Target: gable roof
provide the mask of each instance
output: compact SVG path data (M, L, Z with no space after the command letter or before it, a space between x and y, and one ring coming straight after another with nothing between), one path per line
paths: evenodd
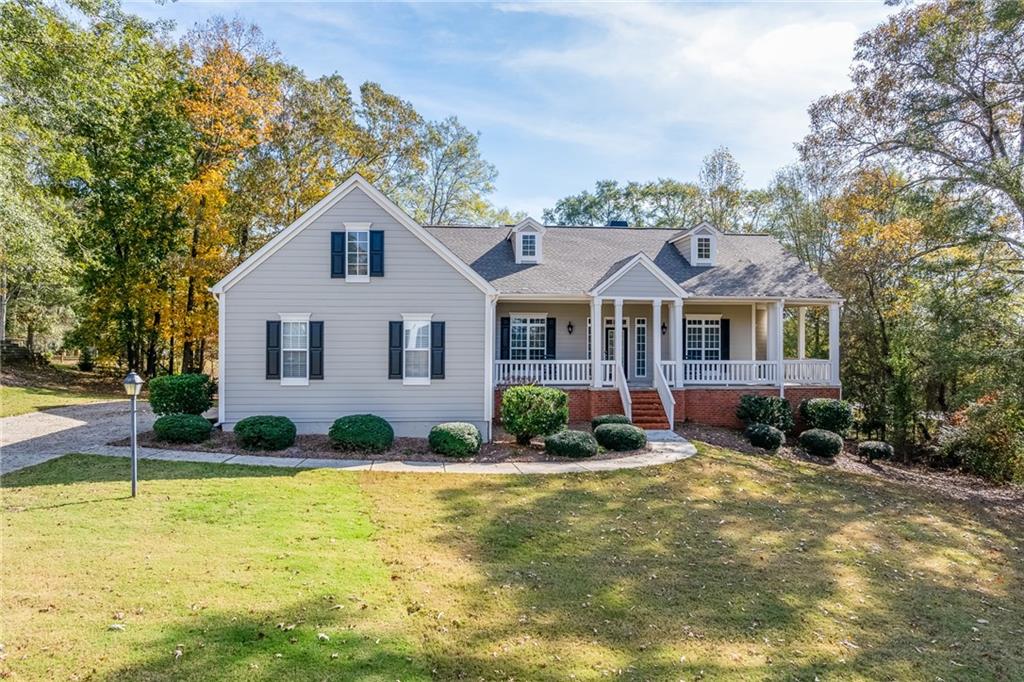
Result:
M787 252L775 238L762 234L718 233L718 263L713 266L692 266L671 241L688 231L655 228L547 227L544 239L544 263L516 263L511 245L506 241L508 227L451 227L427 226L428 230L503 294L585 296L636 253L642 253L691 297L840 299L839 295L820 277Z
M639 252L625 260L621 264L617 263L609 273L599 281L592 291L587 293L592 296L598 296L627 274L638 268L642 268L646 270L659 280L672 295L681 298L686 296L686 292L680 287L643 252Z
M216 295L224 292L263 262L354 189L358 188L408 230L482 291L489 294L497 293L495 287L483 276L456 255L434 235L414 220L361 175L355 173L329 193L292 223L210 288L211 292Z

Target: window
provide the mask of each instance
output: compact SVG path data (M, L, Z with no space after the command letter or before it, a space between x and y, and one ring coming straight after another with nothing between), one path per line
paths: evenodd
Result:
M647 323L645 318L636 318L635 340L634 342L636 355L635 372L636 377L647 377Z
M547 341L546 336L547 321L545 316L512 316L510 322L510 360L543 360L546 356Z
M281 330L281 351L282 355L281 372L281 385L308 385L309 373L308 315L296 316L288 316L282 315Z
M697 238L697 260L711 260L711 238L709 237L701 236Z
M713 317L686 316L686 359L691 360L721 360L721 322L719 317Z
M369 281L369 230L364 230L346 232L346 279L350 281Z
M536 234L526 233L520 235L520 259L524 261L536 261L538 257L537 248L538 244L537 240L538 238Z
M430 383L430 363L431 315L403 315L403 383L409 385L426 385Z

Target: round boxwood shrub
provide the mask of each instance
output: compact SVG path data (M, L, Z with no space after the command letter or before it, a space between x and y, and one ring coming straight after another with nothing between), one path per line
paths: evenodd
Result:
M435 453L451 457L467 457L478 453L482 442L482 438L479 429L473 424L462 422L450 422L436 425L431 429L428 439L430 448Z
M564 391L554 388L531 385L523 385L509 388L503 392L501 402L501 416L503 428L515 436L519 444L528 444L533 437L550 435L564 429L568 423L568 395Z
M176 443L196 443L204 441L210 436L212 425L209 420L199 415L185 414L169 414L160 417L153 423L153 430L157 440Z
M814 398L801 401L798 408L802 418L809 427L831 431L841 435L846 434L853 425L854 421L853 409L850 403L844 400L825 398Z
M766 424L752 424L746 428L745 433L747 438L753 445L767 450L774 451L785 443L785 436L783 432L776 428Z
M757 423L766 424L785 432L792 431L794 423L791 407L789 401L781 397L752 394L741 395L736 415L743 423L748 425Z
M647 441L646 433L641 429L630 424L604 424L595 429L594 435L598 443L609 450L622 451L636 450L644 446Z
M294 443L296 432L295 424L288 417L259 415L245 418L236 423L233 430L236 442L240 447L256 450L278 450L287 448Z
M208 410L213 404L212 397L216 389L215 385L206 374L180 374L162 376L152 379L149 384L149 398L152 411L156 414L191 414L198 415Z
M564 430L545 437L545 448L549 454L562 457L577 458L585 458L595 456L598 451L598 442L592 434L582 431Z
M391 447L394 441L394 431L390 424L384 419L378 416L370 414L343 416L334 422L328 433L329 438L333 447L342 450L352 450L379 453L386 451Z
M803 432L799 435L799 441L804 450L810 454L825 457L833 457L841 451L843 446L843 439L839 434L829 431L821 429L810 429Z
M892 459L894 455L894 449L892 445L882 441L863 441L858 444L858 454L861 458L871 462L877 459Z
M593 418L591 422L592 431L603 424L615 423L620 424L630 424L632 423L626 415L622 414L604 414Z

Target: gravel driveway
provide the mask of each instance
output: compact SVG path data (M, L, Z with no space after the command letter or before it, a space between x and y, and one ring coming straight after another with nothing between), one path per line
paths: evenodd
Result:
M106 402L63 407L0 419L0 474L40 463L71 452L78 452L97 446L101 446L114 439L128 435L130 427L129 403L126 399ZM154 418L146 401L141 401L139 405L138 424L140 431L150 430Z

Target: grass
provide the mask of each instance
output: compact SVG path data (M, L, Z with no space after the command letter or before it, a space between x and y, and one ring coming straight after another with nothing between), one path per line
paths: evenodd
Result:
M627 679L846 680L891 679L1015 680L1024 678L1024 527L1021 522L899 485L818 467L702 446L699 458L659 468L553 477L486 477L298 471L142 461L141 498L125 499L126 461L74 455L4 477L4 670L28 679L289 679L596 679L612 675Z
M120 378L107 371L81 372L75 369L54 365L13 365L5 367L0 377L0 417L13 416L52 408L125 398Z
M14 416L47 409L114 399L114 396L101 394L83 393L71 390L31 387L0 386L0 417Z

